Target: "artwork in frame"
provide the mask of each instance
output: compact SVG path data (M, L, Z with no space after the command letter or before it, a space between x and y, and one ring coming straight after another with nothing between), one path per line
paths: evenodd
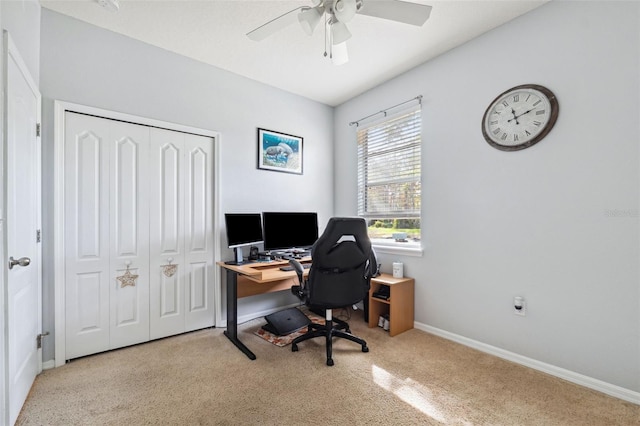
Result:
M298 174L303 174L303 138L301 137L269 130L258 128L258 168L260 169Z

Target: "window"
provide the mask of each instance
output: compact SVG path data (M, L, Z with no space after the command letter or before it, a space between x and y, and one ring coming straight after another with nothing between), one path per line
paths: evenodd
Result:
M357 132L358 154L358 215L366 219L369 227L369 235L374 244L411 248L420 248L421 228L421 111L419 103L369 124L359 125Z

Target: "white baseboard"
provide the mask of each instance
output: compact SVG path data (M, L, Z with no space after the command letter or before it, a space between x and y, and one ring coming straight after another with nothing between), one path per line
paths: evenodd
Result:
M55 360L53 360L43 361L42 366L43 370L46 370L55 368Z
M629 402L640 405L640 393L568 370L533 359L511 352L471 339L430 326L415 321L414 326L415 328L475 349L548 374Z

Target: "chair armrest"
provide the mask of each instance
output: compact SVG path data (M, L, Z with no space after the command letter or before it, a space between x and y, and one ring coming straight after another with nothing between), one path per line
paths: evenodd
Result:
M301 263L294 259L289 258L289 262L296 272L298 277L299 285L295 285L291 287L292 293L302 301L306 302L306 282L304 278L304 268Z
M294 259L290 258L289 261L290 265L293 267L296 272L298 276L299 285L304 286L304 268L301 263Z

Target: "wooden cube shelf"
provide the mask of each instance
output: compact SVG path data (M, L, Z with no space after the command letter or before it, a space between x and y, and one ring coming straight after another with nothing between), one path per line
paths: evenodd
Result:
M369 294L368 323L370 328L378 326L378 320L380 315L389 315L389 321L390 325L389 332L390 336L394 336L414 327L414 278L395 278L391 275L387 274L382 274L379 276L371 279L371 284ZM382 284L390 287L390 296L388 300L372 297Z

